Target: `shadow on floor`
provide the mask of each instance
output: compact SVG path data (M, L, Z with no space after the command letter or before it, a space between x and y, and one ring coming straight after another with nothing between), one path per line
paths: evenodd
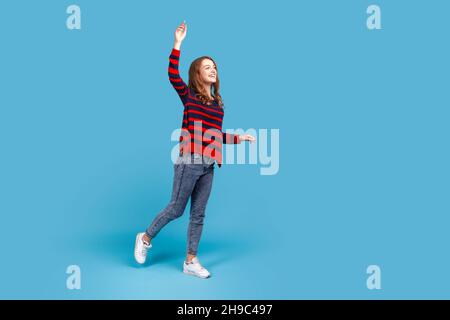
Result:
M91 237L85 238L86 244L83 250L88 250L98 258L106 260L112 263L123 264L132 268L142 268L150 265L165 266L172 268L180 269L185 258L186 248L186 237L185 232L178 234L171 232L160 233L152 242L152 247L149 252L147 260L144 265L139 265L134 259L134 247L136 232L134 231L97 234ZM214 267L236 259L250 251L258 250L258 247L247 238L239 238L227 239L225 235L221 237L215 234L214 238L203 236L199 246L199 258L201 262L210 267Z

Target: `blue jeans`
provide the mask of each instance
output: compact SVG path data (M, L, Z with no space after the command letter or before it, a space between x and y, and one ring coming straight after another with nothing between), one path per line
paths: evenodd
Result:
M171 221L182 216L190 196L191 199L190 218L188 233L187 250L188 254L196 255L203 227L206 206L211 190L214 172L214 162L207 158L202 159L201 155L192 154L179 157L174 165L174 174L172 195L169 204L156 216L151 224L146 231L147 235L153 239L164 226Z

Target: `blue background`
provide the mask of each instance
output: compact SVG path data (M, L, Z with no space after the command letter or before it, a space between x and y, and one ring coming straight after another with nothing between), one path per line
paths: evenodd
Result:
M75 299L105 298L172 299L335 299L450 298L449 220L449 85L448 1L169 1L9 1L0 4L0 88L0 174L0 248L1 252L0 298ZM198 256L214 277L205 281L181 273L185 252L188 214L168 225L154 240L148 264L142 268L133 261L134 234L144 229L169 200L173 174L170 133L181 125L181 104L166 75L175 27L185 19L188 24L188 34L182 46L180 72L186 81L190 61L202 55L211 55L217 62L226 112L224 128L280 128L280 169L277 175L261 176L258 165L230 165L217 169ZM66 267L72 264L81 266L82 290L66 290ZM71 3L81 6L82 30L66 29L66 9ZM381 5L382 30L368 31L366 9L371 4ZM366 289L366 267L373 264L381 266L381 290Z

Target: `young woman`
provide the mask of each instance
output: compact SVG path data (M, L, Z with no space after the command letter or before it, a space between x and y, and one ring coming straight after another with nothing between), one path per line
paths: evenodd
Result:
M222 161L222 143L230 143L235 144L244 141L256 141L252 135L235 135L222 132L222 122L224 114L223 104L219 90L219 80L217 66L211 57L203 56L193 61L189 70L189 85L185 84L179 74L179 61L181 44L187 34L187 25L184 21L176 28L174 46L170 54L168 71L169 79L184 105L182 128L180 139L180 154L174 166L174 176L171 201L154 219L146 231L137 234L134 253L136 261L141 264L145 262L148 250L152 247L151 241L167 223L181 216L184 211L189 198L191 198L190 219L188 230L187 257L183 264L183 272L203 278L207 278L211 275L200 263L197 257L197 251L202 231L206 205L210 194L213 178L215 161L220 168Z

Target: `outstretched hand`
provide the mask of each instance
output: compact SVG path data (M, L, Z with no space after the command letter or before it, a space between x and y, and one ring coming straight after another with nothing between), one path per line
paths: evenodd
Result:
M251 135L246 134L242 135L239 135L239 140L242 141L250 141L252 143L256 141L256 138L253 136Z
M187 25L184 20L177 28L175 32L175 41L181 43L184 39L186 37L187 29Z

